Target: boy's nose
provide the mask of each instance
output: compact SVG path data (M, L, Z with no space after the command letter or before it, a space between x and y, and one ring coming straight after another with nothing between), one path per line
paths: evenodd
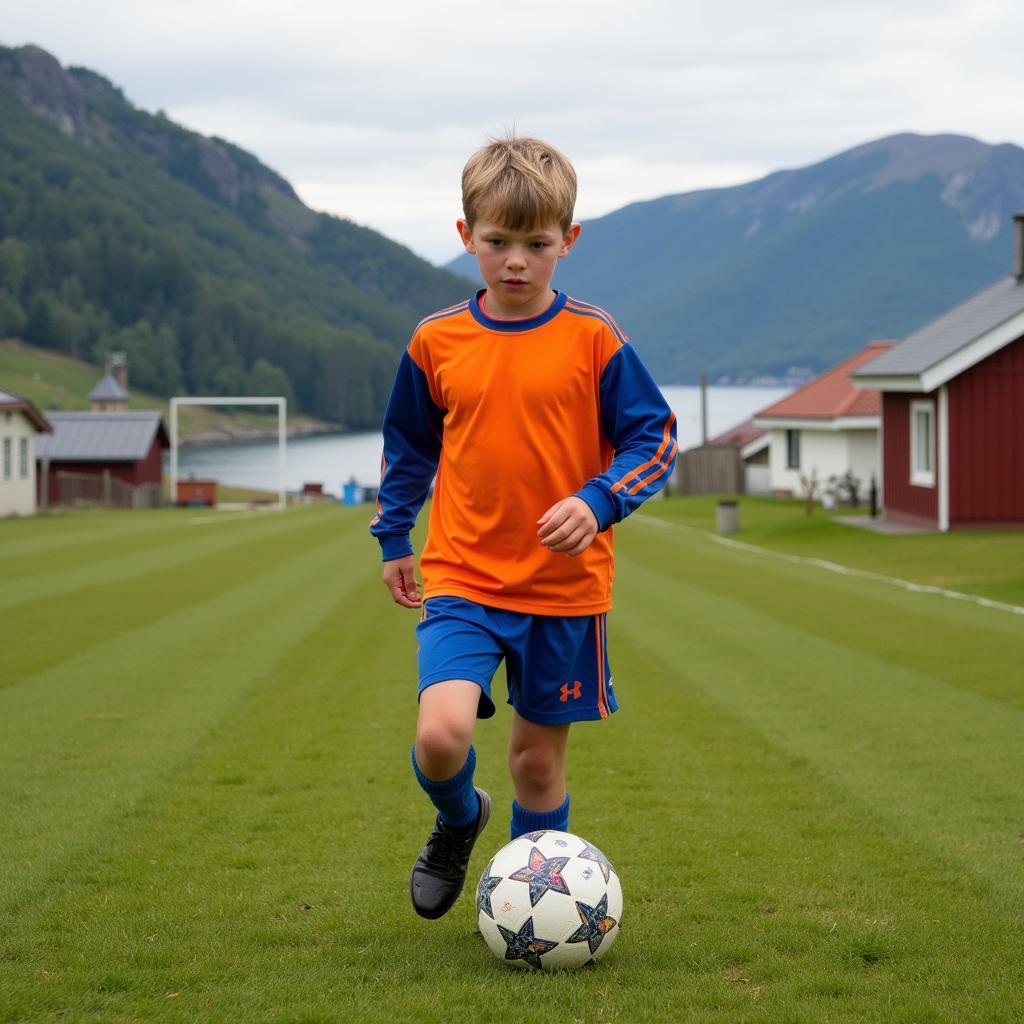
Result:
M515 249L511 249L507 252L506 261L506 266L524 267L526 264L525 254L521 250Z

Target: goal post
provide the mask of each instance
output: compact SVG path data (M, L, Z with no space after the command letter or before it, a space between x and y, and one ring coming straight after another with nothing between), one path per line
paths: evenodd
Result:
M170 402L170 491L172 503L177 504L178 476L178 449L179 443L178 420L178 408L184 406L276 406L278 413L278 502L275 508L283 510L286 506L286 421L287 400L283 397L257 397L232 396L228 397L171 397Z

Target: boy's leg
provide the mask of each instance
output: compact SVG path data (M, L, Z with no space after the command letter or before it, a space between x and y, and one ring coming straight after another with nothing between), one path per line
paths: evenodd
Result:
M529 832L551 829L567 831L570 801L565 789L565 763L570 723L544 725L529 721L514 710L508 751L509 767L515 790L510 831L512 840Z
M414 908L420 916L430 919L440 918L452 907L463 887L472 849L490 814L490 799L484 791L473 787L475 753L471 744L482 689L478 683L466 680L446 680L429 686L421 692L413 766L418 781L438 810L435 826L414 865L410 879L410 892Z
M466 680L447 680L430 686L421 693L413 760L414 770L421 787L427 792L444 822L451 827L461 827L472 823L477 818L478 802L473 786L473 771L475 760L472 743L480 694L480 684Z

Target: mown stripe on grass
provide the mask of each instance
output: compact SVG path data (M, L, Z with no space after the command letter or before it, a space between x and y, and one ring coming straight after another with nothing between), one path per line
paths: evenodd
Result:
M69 868L15 916L6 944L9 1003L26 1019L61 1009L76 1019L415 1021L439 1019L542 1021L600 1019L611 1022L706 1020L874 1022L1011 1018L1020 1005L1022 934L1007 909L964 878L959 865L850 798L842 782L781 748L752 723L709 696L703 683L681 673L675 649L631 628L674 590L623 594L612 623L612 653L625 707L612 720L577 726L569 747L575 829L602 845L621 871L627 896L624 933L598 969L551 977L522 974L493 959L476 934L470 893L439 923L416 919L408 906L407 875L432 816L408 769L408 749L415 713L414 615L389 605L374 571L266 672L195 751L147 788L128 815L112 814L94 848L65 861ZM496 798L497 813L474 853L471 883L506 837L509 785L504 766L506 711L478 729L479 780ZM690 669L697 674L704 654L697 636ZM627 556L619 583L634 581ZM754 671L763 659L747 651Z
M130 536L164 528L167 518L179 515L175 510L127 511L94 512L62 511L24 519L0 521L0 555L5 567L17 558L80 546L86 546L104 539Z
M610 620L611 650L623 708L599 734L583 728L570 743L575 816L580 831L598 836L624 878L628 918L614 961L623 984L646 974L636 1019L623 1012L622 1020L906 1021L987 1019L989 1013L1023 1005L1019 985L1024 975L1024 943L1017 906L965 869L961 859L922 841L912 822L884 816L863 800L859 784L779 744L753 713L737 711L713 692L714 676L704 671L709 649L713 658L721 638L696 629L685 637L685 655L663 635L652 643L650 609L672 598L681 617L701 602L664 586L635 600L633 565L624 558L620 575L619 610ZM744 652L749 670L757 673L764 660L755 649Z
M10 733L0 753L0 804L9 809L0 826L7 878L0 889L8 899L38 878L42 866L61 862L113 807L123 811L170 763L197 748L249 689L259 685L267 672L377 566L356 559L367 546L363 528L322 538L310 549L231 588L87 650L32 678L31 684L0 693L0 715Z
M635 550L670 577L745 604L776 620L781 630L795 622L802 631L880 658L886 664L924 673L951 685L1001 701L1018 711L1024 709L1024 678L1011 667L1024 661L1024 621L999 611L947 601L932 595L907 592L868 580L825 573L809 566L767 559L740 549L715 545L700 533L680 533L648 528L638 531Z
M72 561L62 552L38 556L36 574L19 580L0 595L0 609L49 598L95 584L99 580L106 584L135 577L177 564L184 559L210 555L233 543L242 543L257 536L271 538L277 533L302 528L302 520L310 516L312 509L296 509L283 513L276 513L258 521L247 521L234 526L228 534L219 531L215 534L190 530L182 519L166 520L164 530L146 534L139 539L141 549L121 551L116 539L107 540L103 545L90 547L90 557Z
M79 534L77 543L51 545L43 550L23 551L18 549L1 554L5 579L12 581L40 577L47 573L90 568L100 577L111 559L124 560L133 553L143 551L158 544L178 543L189 538L187 527L193 526L194 518L183 511L163 515L156 513L134 513L138 517L153 516L150 524L140 529L122 519L119 526L85 535ZM215 521L229 526L244 517L259 515L272 519L277 516L276 510L251 513L215 513Z
M152 549L135 554L135 575L108 582L98 571L93 585L18 605L0 614L0 640L7 652L0 688L18 685L43 670L85 650L198 601L210 599L222 591L253 578L345 529L360 534L364 525L348 514L294 516L245 531L237 530L222 536L219 546L214 539L196 546L188 533L170 529L151 538Z
M637 520L647 525L663 529L689 532L698 534L708 541L765 557L778 559L799 565L805 565L851 577L856 577L896 587L914 593L929 594L952 600L961 601L1004 612L1024 616L1024 606L998 601L975 594L952 590L935 585L918 583L871 571L842 565L824 559L781 552L718 535L684 524L668 522L655 517L638 515Z
M842 624L854 616L861 595L851 594L846 608L833 599L834 637L806 630L799 615L788 622L765 612L741 587L729 598L706 585L681 583L665 567L664 553L636 546L625 563L619 599L632 605L626 628L637 642L660 643L671 637L681 677L700 687L734 715L750 722L782 750L807 759L814 770L838 779L851 795L884 819L913 827L920 838L960 860L967 873L1001 887L1016 899L1024 895L1018 815L1024 780L1024 714L967 688L953 686L934 674L893 664L857 646L857 635ZM791 590L779 579L776 598L780 607L788 606ZM694 549L690 568L709 556Z

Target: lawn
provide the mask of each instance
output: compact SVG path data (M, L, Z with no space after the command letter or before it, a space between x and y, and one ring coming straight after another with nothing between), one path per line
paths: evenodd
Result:
M413 614L389 605L364 510L315 505L280 513L94 512L2 522L0 744L0 1020L9 1021L581 1021L833 1022L1014 1021L1024 1016L1024 680L1024 617L721 545L705 534L714 507L667 500L645 510L674 529L641 518L617 530L616 609L609 618L610 648L621 712L605 723L579 726L571 745L572 826L607 852L621 875L626 898L622 935L600 966L570 975L521 974L494 960L478 935L468 896L440 923L418 920L408 905L407 874L431 821L407 762L415 714ZM791 526L800 510L776 505L761 517L750 506L739 539L898 572L944 574L943 551L960 564L959 536L918 552L915 538L877 538L824 522ZM478 732L479 777L498 809L473 858L472 880L505 839L510 786L504 768L505 713ZM1019 535L1004 535L1003 582L1020 577ZM980 586L999 588L994 558Z
M738 501L741 528L735 539L781 552L828 560L844 565L916 582L970 593L1013 604L1024 605L1024 530L958 530L945 534L930 532L911 535L883 535L837 522L836 517L867 515L866 510L841 509L829 514L817 507L810 518L805 514L803 501L739 496L727 496ZM643 513L676 524L714 532L716 497L709 496L659 502L646 506Z

